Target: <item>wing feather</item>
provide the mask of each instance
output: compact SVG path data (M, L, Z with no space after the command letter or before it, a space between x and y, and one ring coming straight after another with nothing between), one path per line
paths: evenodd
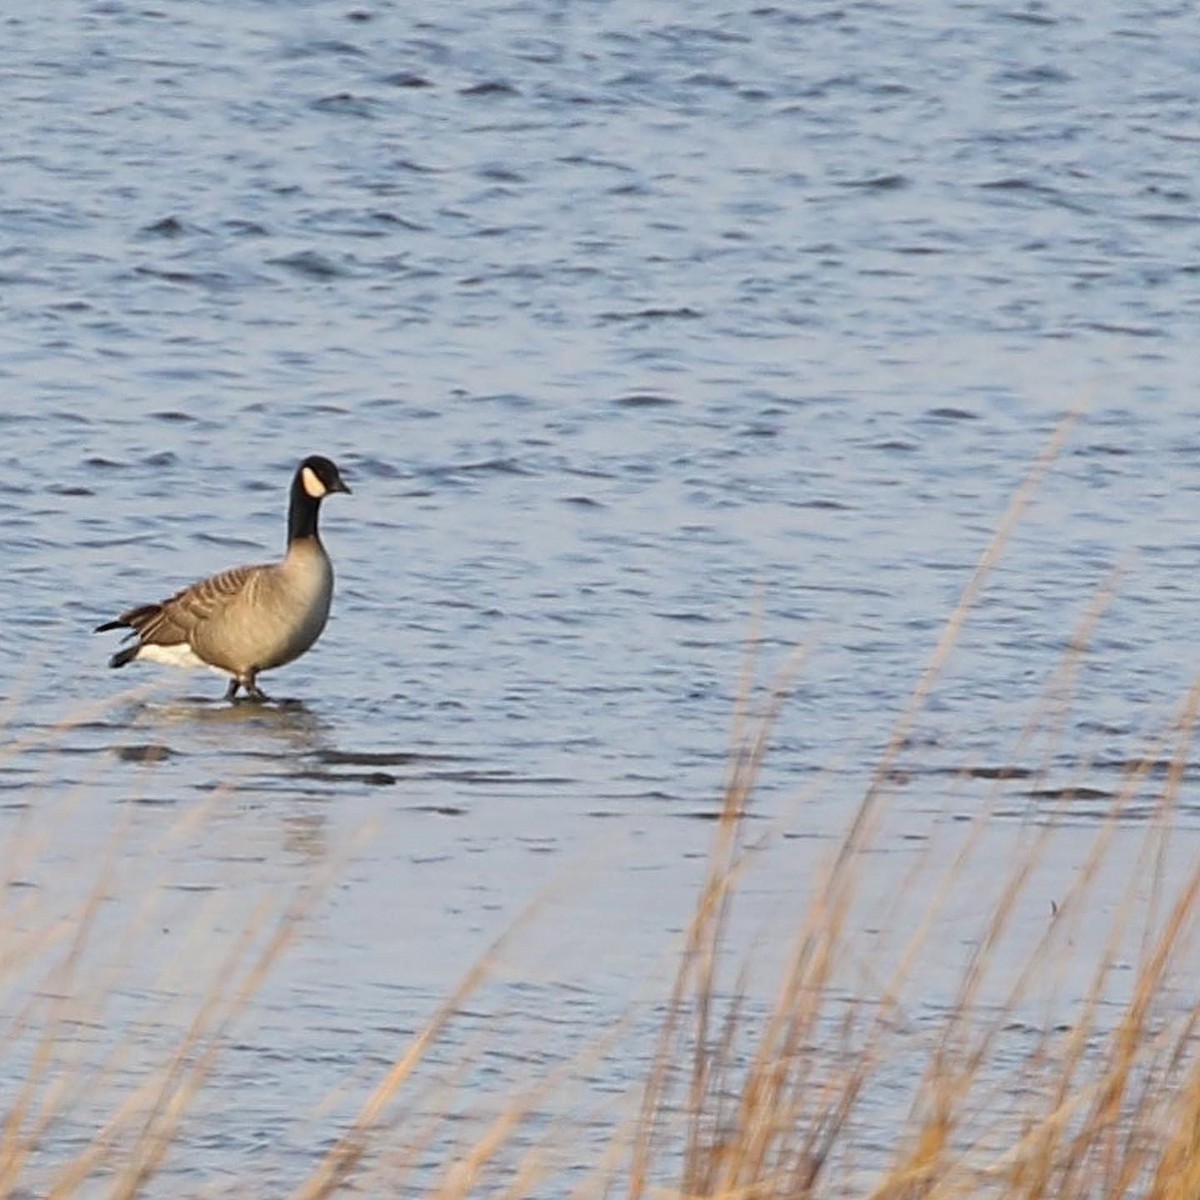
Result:
M122 613L115 621L106 623L101 629L128 627L137 633L140 644L174 645L191 641L196 629L253 586L256 576L264 569L259 566L242 566L231 568L192 584L159 603L143 605Z

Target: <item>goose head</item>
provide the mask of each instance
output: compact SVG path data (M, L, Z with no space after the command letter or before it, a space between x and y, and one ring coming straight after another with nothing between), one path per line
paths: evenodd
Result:
M318 501L331 493L350 493L351 489L345 483L336 464L326 457L315 455L306 458L300 465L297 472L297 481L305 494L310 500Z

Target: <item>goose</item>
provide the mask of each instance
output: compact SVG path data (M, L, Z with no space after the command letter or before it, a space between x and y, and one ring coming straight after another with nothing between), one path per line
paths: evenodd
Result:
M298 466L291 484L286 555L281 562L234 567L197 582L162 601L135 607L96 627L96 632L127 628L138 641L112 655L108 666L118 669L139 659L186 668L206 665L231 676L225 698L232 702L241 688L252 702L268 699L256 684L258 674L293 661L313 645L325 626L331 603L334 577L331 563L317 532L321 500L331 492L350 493L335 463L323 456L309 456Z

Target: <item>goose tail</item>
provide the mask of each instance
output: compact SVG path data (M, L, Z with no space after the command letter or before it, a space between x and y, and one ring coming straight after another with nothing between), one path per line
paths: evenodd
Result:
M121 629L127 630L126 640L134 637L140 632L146 621L160 610L160 605L146 605L139 608L127 611L117 618L105 622L95 627L95 632L105 632ZM135 644L127 646L113 654L109 661L110 668L120 668L135 660L144 646L140 638Z
M142 647L140 643L125 648L112 655L109 661L109 667L115 669L123 667L134 660L138 655ZM111 623L106 628L117 627L116 623Z

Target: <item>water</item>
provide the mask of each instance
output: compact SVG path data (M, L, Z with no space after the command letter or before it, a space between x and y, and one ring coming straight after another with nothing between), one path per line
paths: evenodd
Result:
M0 58L5 131L0 153L0 432L9 636L0 647L13 738L33 745L4 763L4 820L14 831L49 828L51 850L17 875L47 926L85 892L114 837L125 920L143 895L163 897L105 1024L119 1038L150 998L199 992L207 981L195 927L234 931L255 905L326 871L335 878L212 1084L211 1108L176 1148L172 1193L250 1169L293 1183L454 982L534 896L559 885L455 1046L513 1022L518 1045L569 1058L660 976L695 893L723 771L745 639L758 621L763 676L809 646L756 798L756 828L776 837L750 884L746 942L801 903L814 863L840 833L1009 498L1069 407L1088 410L1018 528L909 741L878 858L883 891L921 848L991 801L1002 811L993 853L1082 774L1096 793L1068 807L1074 827L1096 827L1132 760L1169 724L1193 676L1200 286L1199 35L1188 7L1111 1L1068 16L1041 5L808 5L729 10L713 4L243 4L194 1L170 5L80 4L5 16ZM355 492L327 504L322 526L339 575L333 620L314 652L263 683L293 705L261 711L223 706L216 676L108 671L94 623L211 571L280 551L289 473L313 451L336 458ZM1017 740L1077 628L1115 565L1126 569L1085 659L1047 777L1011 781L996 802L989 770L1042 767L1046 748ZM1083 851L1060 846L1038 906L1064 891ZM1192 854L1200 809L1189 786L1180 812L1182 857ZM633 1051L599 1080L618 1091L642 1066ZM1141 837L1150 790L1122 821L1122 836Z

